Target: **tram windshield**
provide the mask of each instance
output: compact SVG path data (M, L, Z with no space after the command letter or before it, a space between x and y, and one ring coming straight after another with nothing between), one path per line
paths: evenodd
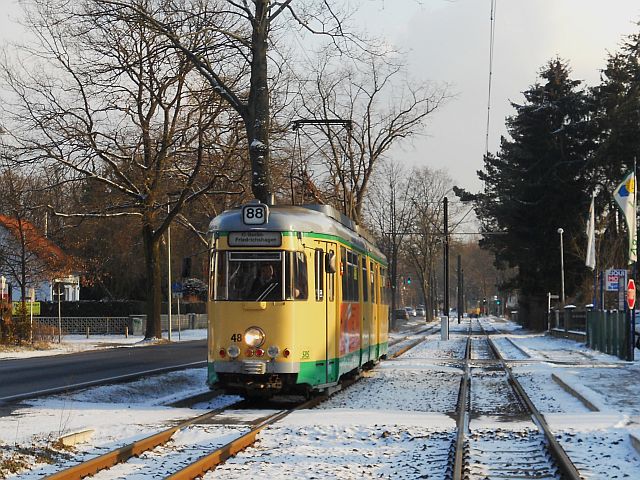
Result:
M306 258L303 252L272 251L262 252L220 251L216 253L214 277L214 300L243 301L266 301L303 300L307 298L308 290Z

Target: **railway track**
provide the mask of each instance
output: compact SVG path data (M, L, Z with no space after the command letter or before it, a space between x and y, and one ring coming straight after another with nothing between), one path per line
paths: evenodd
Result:
M457 415L457 436L454 450L452 476L453 480L472 479L507 479L511 478L562 479L579 480L581 476L550 430L544 418L533 404L500 354L493 341L478 321L476 325L470 326L465 359L464 375L461 384ZM488 419L490 426L483 428L482 423ZM504 424L504 428L496 428L497 421Z
M253 444L261 431L296 411L313 408L328 399L333 393L345 389L360 380L361 376L356 376L344 380L339 387L330 392L302 402L295 403L292 407L267 413L244 422L245 428L217 428L205 441L207 426L225 427L226 422L225 415L247 406L248 402L244 401L185 420L174 426L60 471L45 477L49 480L74 480L97 474L99 479L102 471L109 470L109 478L127 478L134 472L139 476L147 463L153 464L148 468L162 469L149 474L175 480L192 479L202 476L206 472L225 462L229 458ZM177 448L168 445L182 434L186 437L196 437L195 445L185 448ZM162 461L162 457L179 454L185 459L173 461L174 465L180 465L179 470L168 472ZM426 336L402 348L402 352L393 354L394 358L424 341ZM135 458L135 465L129 465ZM231 440L220 441L232 437ZM203 455L203 451L211 452Z
M389 347L391 347L410 340L412 336L421 335L428 335L435 332L434 331L440 327L437 325L432 325L424 327L424 325L404 333L408 333L411 335L407 335L401 338L398 338L394 340L389 342Z

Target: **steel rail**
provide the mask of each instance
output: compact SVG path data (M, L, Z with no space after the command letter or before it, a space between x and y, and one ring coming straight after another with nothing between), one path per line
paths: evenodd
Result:
M514 342L511 338L507 337L505 337L508 342L512 344L511 345L519 351L529 359L531 358L531 355L527 352L521 347Z
M438 327L435 325L430 325L425 328L421 327L418 328L413 331L408 331L412 335L431 334ZM394 341L389 342L389 347L390 347L407 340L410 338L410 335L405 336L405 337L393 340Z
M66 469L43 478L50 480L78 480L119 464L163 444L167 443L177 431L216 415L229 408L243 403L242 401L230 406L214 410L187 420L175 426ZM288 410L281 411L270 416L246 433L166 478L182 480L197 478L234 455L250 446L256 441L257 435L260 431L278 421L297 410L313 408L328 399L332 394L345 389L357 382L362 376L356 375L352 378L343 379L338 389L310 399ZM425 337L403 349L403 353L424 341ZM401 355L396 352L395 356Z
M295 411L312 408L325 401L330 395L326 394L313 398L291 409L279 412L269 417L246 433L181 469L166 478L168 480L177 480L194 479L200 477L210 470L222 463L232 456L249 447L257 440L257 435L265 428L275 423L289 415ZM359 377L348 381L347 385L342 388L346 388L357 381Z
M522 386L513 373L511 369L506 363L493 341L487 334L486 336L490 347L503 369L507 372L510 384L520 399L530 411L536 425L544 434L549 450L561 472L562 478L570 480L582 480L583 477L580 475L578 470L551 431L543 415L539 412ZM480 325L483 332L484 328Z
M402 355L408 351L426 340L428 337L425 336L418 339L401 348L395 352L389 357L392 359L394 359Z
M457 430L455 446L453 477L454 480L461 480L463 477L464 455L464 440L468 427L468 413L467 406L470 387L470 370L469 363L471 355L471 336L469 331L465 351L465 359L464 372L461 381L458 399L456 426Z
M308 409L314 407L328 399L331 395L325 394L321 396L313 398L287 411L280 412L270 417L247 433L210 453L171 475L167 477L167 480L191 480L200 477L210 470L222 463L232 456L252 445L256 441L258 433L265 428L273 424L297 410ZM424 341L428 337L424 337L408 346L403 348L401 353L395 352L392 358L395 358ZM345 380L341 383L341 390L348 388L359 380L361 376L354 376L356 377Z
M188 426L203 420L210 418L231 407L231 406L218 409L191 418L175 426L111 451L45 477L44 478L50 480L78 480L90 475L94 475L101 470L109 468L119 463L125 462L133 456L137 456L169 441L176 432ZM238 406L242 401L232 405Z

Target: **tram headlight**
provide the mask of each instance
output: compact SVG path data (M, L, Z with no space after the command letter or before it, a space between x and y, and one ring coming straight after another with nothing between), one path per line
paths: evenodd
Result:
M227 354L228 354L230 358L237 358L240 354L240 348L236 345L232 345L227 348Z
M280 351L280 348L274 344L267 349L267 353L269 357L274 358L275 358L279 355Z
M256 348L262 346L265 340L265 335L262 329L258 327L250 327L245 331L244 336L244 340L247 345Z

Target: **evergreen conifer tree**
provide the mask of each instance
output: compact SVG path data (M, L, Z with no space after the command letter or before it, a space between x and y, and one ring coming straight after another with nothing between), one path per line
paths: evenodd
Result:
M634 163L640 160L640 32L625 38L621 45L620 51L609 55L606 67L602 72L600 85L592 89L596 108L594 118L598 133L598 147L595 153L593 163L593 181L598 184L599 196L596 209L615 213L613 215L603 215L606 225L601 225L602 232L599 245L600 269L612 267L623 268L627 266L628 258L628 237L625 232L626 224L618 217L618 209L611 194L628 172L634 168Z
M623 41L620 52L609 55L606 68L602 71L601 84L593 90L597 109L594 119L600 132L598 146L595 157L597 181L613 188L621 181L625 173L633 168L634 162L640 155L640 32L629 36Z
M516 267L517 273L510 286L519 290L519 316L524 324L532 328L543 329L546 325L546 295L548 291L560 293L560 240L557 229L564 228L565 293L570 296L585 273L584 260L575 253L577 244L584 241L584 219L590 199L590 190L585 186L587 161L592 151L589 95L579 88L581 82L570 78L570 70L566 62L557 58L548 62L540 71L541 82L533 84L524 94L526 101L522 104L511 103L517 112L506 120L510 139L502 138L499 152L485 156L485 168L477 173L485 186L484 192L466 197L475 201L476 212L482 223L482 231L487 232L481 244L495 252L497 267Z

